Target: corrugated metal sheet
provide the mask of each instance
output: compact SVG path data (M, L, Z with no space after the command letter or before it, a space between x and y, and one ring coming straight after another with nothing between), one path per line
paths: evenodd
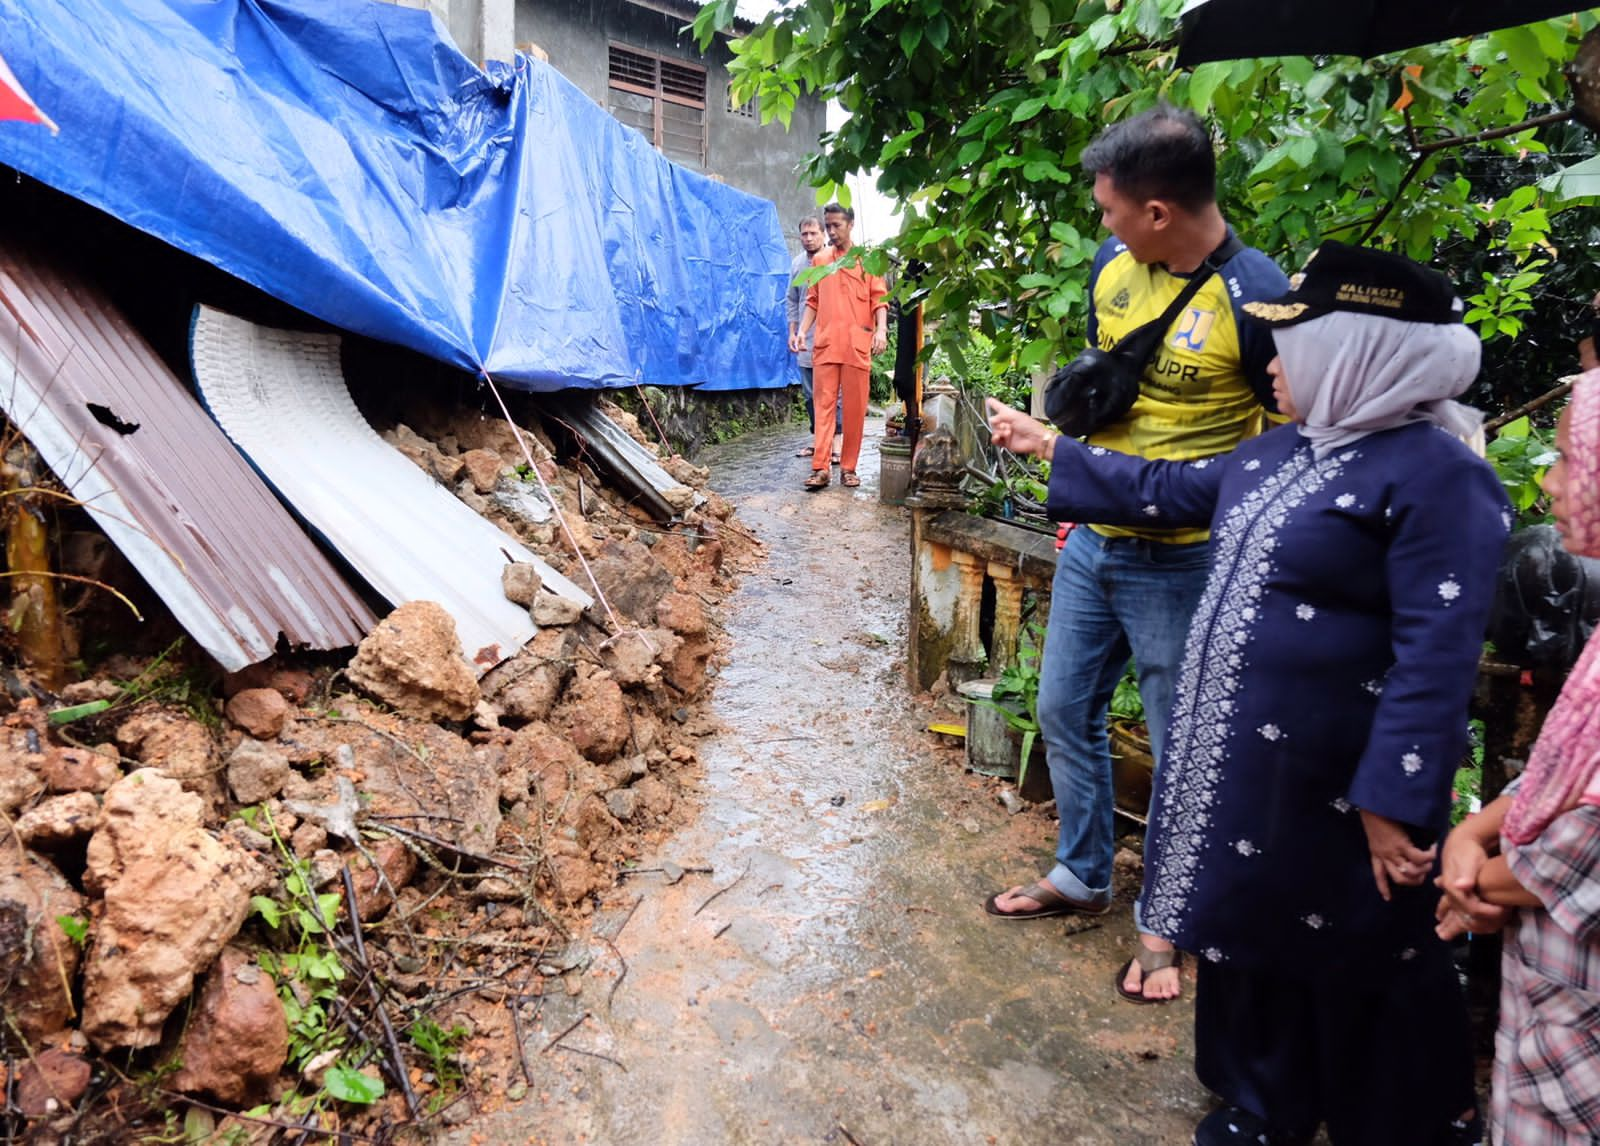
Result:
M101 294L22 251L0 247L0 406L199 644L231 671L271 656L281 633L291 645L331 650L355 644L375 622L374 616L245 462L184 386Z
M341 374L338 336L269 329L204 306L198 310L192 338L193 369L205 403L225 432L289 504L379 592L392 602L432 600L451 613L468 660L480 674L514 652L538 631L527 610L505 599L500 569L509 560L536 564L547 588L587 607L593 599L509 535L475 513L373 432L352 401Z
M579 398L563 403L558 416L592 453L592 460L609 473L658 520L667 521L704 502L704 496L674 479L650 452L600 409L592 399Z

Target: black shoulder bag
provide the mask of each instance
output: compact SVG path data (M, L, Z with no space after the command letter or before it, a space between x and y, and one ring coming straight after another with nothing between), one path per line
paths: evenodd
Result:
M1045 416L1067 436L1083 438L1124 417L1139 396L1141 374L1173 323L1203 285L1231 258L1245 248L1231 232L1227 239L1207 257L1161 316L1132 330L1108 350L1090 346L1054 374L1048 382L1044 397Z

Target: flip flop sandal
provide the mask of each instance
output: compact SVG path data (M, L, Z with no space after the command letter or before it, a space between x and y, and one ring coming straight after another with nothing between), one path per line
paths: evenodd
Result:
M831 455L830 461L832 465L838 465L840 462L840 455L836 453Z
M794 456L798 458L803 457L808 457L812 456L814 448L812 446L808 446L796 451Z
M846 470L841 472L841 484L846 487L852 488L859 487L861 483L855 471L851 470Z
M1042 880L1019 893L1041 904L1038 908L1009 911L1001 910L997 904L998 898L1007 892L998 892L988 898L984 904L986 912L1001 919L1016 920L1037 919L1075 914L1094 916L1105 914L1110 908L1109 902L1103 905L1086 904L1066 897L1046 881Z
M809 491L814 492L827 487L830 481L830 475L826 469L813 470L810 476L803 483L803 488Z
M1165 951L1157 951L1146 948L1142 942L1138 944L1138 953L1123 964L1117 972L1114 982L1117 995L1127 1002L1142 1005L1165 1004L1180 996L1169 998L1147 998L1141 993L1145 978L1157 971L1172 968L1182 969L1182 953L1176 949ZM1136 961L1141 969L1141 991L1135 992L1128 990L1122 985Z

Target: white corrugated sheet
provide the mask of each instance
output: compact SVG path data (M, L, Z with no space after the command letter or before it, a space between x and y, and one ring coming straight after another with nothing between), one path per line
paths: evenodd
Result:
M267 328L204 306L198 310L192 340L193 369L205 403L224 431L297 513L391 603L430 599L452 615L467 659L480 674L518 650L537 630L527 610L504 598L500 571L508 560L535 564L548 588L587 607L592 598L502 530L480 517L376 434L356 408L343 381L337 336Z

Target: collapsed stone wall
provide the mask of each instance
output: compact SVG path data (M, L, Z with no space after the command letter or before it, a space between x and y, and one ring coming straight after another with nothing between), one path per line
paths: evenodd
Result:
M700 738L715 728L702 706L720 654L717 605L760 550L698 468L674 455L661 464L705 499L668 527L650 521L579 460L559 465L550 439L531 425L523 440L566 525L525 512L533 477L513 427L470 411L426 410L384 431L394 445L463 500L605 602L583 612L540 587L533 566L507 566L506 596L531 610L538 636L479 681L465 663L448 613L425 600L395 608L346 662L284 656L222 680L218 695L184 706L138 696L108 673L72 684L60 695L0 699L0 847L0 987L15 1028L5 1034L23 1119L42 1140L82 1135L85 1112L118 1085L95 1056L136 1053L161 1075L161 1093L235 1108L321 1087L334 1063L349 1060L390 1085L389 1118L419 1117L412 1090L446 1083L382 1053L354 1055L350 1031L327 1053L311 1055L288 951L320 935L337 957L383 989L355 1015L432 1014L439 973L475 965L461 945L522 954L523 990L559 971L537 958L570 937L619 870L688 813ZM51 724L47 710L93 699L111 707L70 727ZM482 967L484 990L505 989L505 961ZM633 417L612 407L611 414L643 442Z

